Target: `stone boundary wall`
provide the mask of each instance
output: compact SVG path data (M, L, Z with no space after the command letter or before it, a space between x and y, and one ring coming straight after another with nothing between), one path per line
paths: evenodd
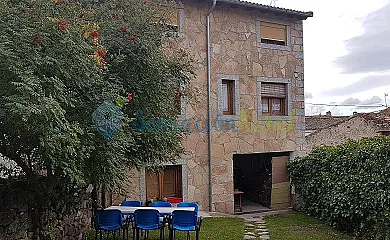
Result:
M70 201L65 204L59 203L57 206L58 209L44 210L39 211L39 213L31 208L31 204L34 200L33 198L25 188L25 182L17 180L13 181L7 181L0 178L0 240L25 240L32 239L33 235L33 225L38 223L33 221L31 217L33 213L39 215L42 223L45 227L40 232L46 236L40 239L52 239L71 240L82 239L84 233L91 227L91 218L92 214L90 200L90 195L83 190L73 195Z

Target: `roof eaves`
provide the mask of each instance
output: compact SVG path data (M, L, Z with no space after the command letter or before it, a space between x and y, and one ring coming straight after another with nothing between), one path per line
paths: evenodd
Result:
M281 13L293 15L297 17L302 20L304 20L308 18L309 17L313 17L313 13L312 11L306 12L289 9L285 8L275 7L267 5L256 3L246 1L236 0L219 0L216 2L222 2L237 5L249 7L258 9L265 10L277 13Z

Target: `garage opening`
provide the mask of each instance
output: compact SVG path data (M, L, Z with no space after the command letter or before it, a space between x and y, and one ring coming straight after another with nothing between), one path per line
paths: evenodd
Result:
M269 211L271 209L278 209L287 208L290 203L290 185L288 181L287 169L286 164L289 158L290 152L279 152L275 153L264 153L242 154L233 154L235 202L235 213L245 213Z

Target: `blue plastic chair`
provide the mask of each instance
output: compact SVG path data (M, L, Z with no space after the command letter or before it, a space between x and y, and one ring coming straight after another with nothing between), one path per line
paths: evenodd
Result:
M164 202L156 201L158 202L153 202L151 205L151 207L172 207L172 204L168 202Z
M160 215L158 210L152 209L138 209L134 212L134 216L133 229L135 230L136 234L136 239L139 240L139 230L145 230L144 239L147 239L148 235L148 231L160 229L160 240L164 240L164 228L165 222L160 223ZM133 240L134 238L134 233L133 235Z
M115 234L118 229L119 231L119 237L120 235L120 231L122 227L123 220L122 219L122 215L120 210L97 210L95 213L95 230L96 232L95 239L97 239L98 231L100 234L100 240L102 239L102 231L108 232L107 233L107 240L111 231L112 233L113 231L113 236L115 240ZM124 238L124 234L123 232L123 236Z
M182 203L178 203L177 207L194 207L195 209L196 214L198 215L198 210L199 208L197 204L192 202L180 202Z
M136 200L131 200L127 201L123 201L121 204L121 206L137 207L141 207L141 202Z
M121 204L121 206L136 207L141 207L141 202L137 200L130 200L126 201L123 201ZM127 217L124 219L128 222L127 223L129 227L131 223L132 224L134 216L134 214L122 214ZM127 230L127 239L128 237L128 227ZM134 238L134 230L133 232L133 240Z
M169 239L173 239L174 233L175 230L188 232L187 233L187 240L191 239L190 238L190 231L195 231L196 233L196 240L199 240L199 233L202 221L201 217L198 222L198 220L196 211L176 210L174 210L171 217L169 227Z

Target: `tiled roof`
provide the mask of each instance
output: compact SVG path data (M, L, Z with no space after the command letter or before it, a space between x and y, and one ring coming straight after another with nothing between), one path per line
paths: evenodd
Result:
M316 115L314 116L306 116L305 119L306 130L312 131L316 131L322 129L327 128L345 121L352 117L348 116L336 116L320 115Z
M325 115L307 116L305 117L306 125L306 130L311 131L315 131L331 127L339 124L348 120L352 118L358 117L362 117L367 121L373 122L381 131L390 131L390 108L388 108L378 112L364 113L359 113L352 116L337 116Z
M360 115L364 118L369 121L371 121L377 125L380 129L386 131L390 130L390 108L388 108L378 112L366 113L358 114Z
M282 13L287 14L298 17L299 18L303 20L303 19L307 19L309 17L313 17L313 13L312 11L306 12L295 10L285 8L275 7L267 5L256 3L246 1L238 0L217 0L217 3L221 2L238 5L245 6L262 10L265 10L277 13Z

